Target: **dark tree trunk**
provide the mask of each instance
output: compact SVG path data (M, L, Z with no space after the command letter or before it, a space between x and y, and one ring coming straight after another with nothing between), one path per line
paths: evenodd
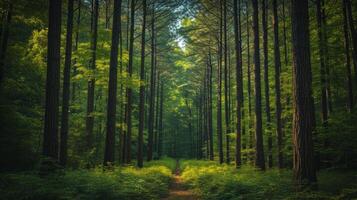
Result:
M210 151L209 158L210 160L214 160L214 156L213 137L213 113L212 109L213 93L212 95L213 85L212 78L213 74L213 70L211 54L211 50L209 48L209 63L208 74L209 72L208 81L209 86L208 89L208 117L209 135L209 139L210 137L209 144L209 153Z
M228 62L227 57L228 53L227 36L227 4L226 0L224 0L223 5L223 21L224 45L223 50L224 48L224 96L225 112L226 140L226 163L230 162L229 148L230 144L229 138L230 128L230 114L228 98L228 92L229 88L228 83Z
M107 116L107 121L106 138L104 160L104 166L114 162L115 142L116 118L117 96L117 74L118 58L119 36L120 31L121 27L119 22L121 14L121 0L114 0L113 16L112 39L110 58L110 67L109 78L108 93Z
M94 0L93 3L92 19L91 38L91 57L89 69L92 71L92 75L89 78L88 85L87 100L87 104L86 125L87 149L88 151L92 148L93 144L93 136L94 118L93 114L94 110L94 100L95 82L94 73L96 66L96 60L97 38L97 28L98 24L99 4L99 0Z
M148 144L147 157L147 161L151 161L153 156L153 142L154 132L153 134L154 128L154 120L155 90L155 64L156 66L155 59L155 5L153 2L152 11L151 32L151 66L150 87L150 100L149 109L148 130Z
M248 109L249 119L248 130L250 139L249 143L249 147L252 148L253 148L254 140L253 142L254 138L253 133L251 129L252 129L252 112L251 93L252 89L251 88L251 67L250 60L251 62L250 49L250 30L249 25L250 27L249 16L249 10L248 1L246 1L246 17L247 35L247 74L248 79L247 83L248 97Z
M160 159L162 155L163 151L163 105L164 99L163 101L164 95L164 88L163 84L164 82L161 78L160 85L160 100L159 117L159 125L158 142L158 159Z
M325 50L325 42L323 38L323 34L322 19L321 0L316 0L316 2L317 26L319 42L320 65L320 69L321 93L321 116L323 125L326 126L327 124L328 113L327 94L325 64L326 59Z
M59 159L61 166L65 166L67 162L67 146L68 132L69 110L70 87L70 72L72 57L72 45L73 23L73 14L74 0L68 0L67 21L66 45L65 56L65 61L63 73L63 80L62 113L60 139L60 148Z
M81 1L83 0L76 0L78 1L77 8L78 12L76 20L75 38L75 42L74 49L72 49L76 52L78 51L79 39L79 33L81 18ZM76 96L76 92L77 86L75 82L73 80L72 85L72 102L75 102ZM75 77L77 73L77 70L75 66L77 61L77 59L74 59L73 64L73 72L72 77Z
M154 148L155 156L157 156L158 144L158 128L159 110L159 105L160 89L159 90L160 84L160 73L156 66L156 75L157 73L156 80L156 91L155 110L154 115L155 119L154 134ZM157 159L157 157L154 157L154 159Z
M351 2L350 0L346 0L347 17L348 19L351 36L353 48L353 52L352 56L354 63L354 69L355 75L357 78L357 33L355 27L355 22L354 22L352 9Z
M272 145L271 121L270 105L269 86L269 76L268 55L268 28L267 24L268 10L268 6L266 0L262 0L262 18L263 38L263 43L264 63L264 83L265 89L264 87L265 93L265 108L267 124L268 140L268 168L272 168L273 164Z
M43 155L52 159L57 162L58 156L58 123L59 101L60 77L60 56L61 17L61 0L56 1L49 1L49 18L48 39L47 62L46 94L45 117L44 125L43 148Z
M7 48L8 44L9 32L12 15L13 4L10 0L8 3L8 9L6 10L6 14L4 14L3 26L2 28L0 44L0 88L1 86L4 78L5 70L5 63Z
M312 78L310 58L309 20L308 9L308 0L292 0L292 33L293 55L293 166L294 178L298 185L309 184L316 182L316 172L314 164L312 132L314 127L313 120L314 112L313 108L312 85Z
M286 23L285 6L285 0L282 0L282 4L283 20L283 39L284 51L285 65L288 66L288 55L287 40Z
M242 60L241 37L241 32L240 9L241 5L240 4L240 0L234 0L234 27L235 39L236 67L236 118L237 122L236 127L236 144L235 161L236 167L240 167L242 163L241 162L241 147L242 133L241 135L242 127L242 123L241 116L242 118L243 96L243 91L242 64Z
M146 0L143 0L143 20L141 38L141 62L140 75L140 79L142 83L140 84L140 93L139 114L139 126L138 143L137 162L137 166L141 168L143 167L143 146L144 126L145 106L145 85L143 84L145 81L145 40L146 20Z
M347 108L350 113L353 107L353 90L352 81L351 70L350 51L350 42L348 30L348 26L347 7L347 0L342 0L343 6L343 14L344 18L343 19L344 29L345 49L346 65L347 89L348 96L347 103Z
M219 158L219 163L222 164L224 159L223 156L223 142L222 123L222 42L223 36L222 38L223 33L222 29L223 13L223 8L221 0L220 2L220 21L219 26L220 34L219 32L218 51L218 61L219 59L218 67L218 71L217 76L218 76L217 80L218 82L217 87L218 85L217 93L218 91L217 110L217 130L218 138Z
M110 23L110 18L111 18L109 13L110 11L110 2L111 4L110 0L105 0L105 28L108 29L109 29ZM113 16L114 18L114 15Z
M258 10L258 0L252 0L253 10L253 20L254 42L254 63L255 67L254 71L255 77L255 122L256 152L255 163L256 167L261 168L259 169L265 170L265 161L263 143L262 122L261 99L261 83L260 64L259 41L259 28L258 21L259 23Z
M273 0L273 16L274 38L274 51L275 73L275 95L276 117L276 128L277 140L278 162L278 166L280 169L284 167L283 158L283 138L282 125L281 114L282 110L281 101L281 89L280 74L281 64L280 55L279 34L279 24L277 8L277 0Z
M132 90L131 86L126 88L127 102L127 109L126 118L127 122L126 143L126 162L128 165L131 161L131 142L132 122ZM130 39L129 46L129 57L128 72L129 78L132 78L133 66L134 35L135 19L135 6L136 0L132 0L131 2L130 17L130 36L129 41Z

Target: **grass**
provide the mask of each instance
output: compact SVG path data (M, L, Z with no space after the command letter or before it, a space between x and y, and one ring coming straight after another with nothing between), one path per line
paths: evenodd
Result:
M204 199L213 200L264 199L334 199L350 199L357 198L357 187L353 181L356 180L357 172L351 171L326 170L319 172L318 176L320 185L318 191L314 191L296 192L292 183L292 173L288 170L278 170L274 169L263 172L259 171L252 167L248 166L244 166L237 170L234 166L225 164L221 165L211 161L182 161L182 177L187 186L191 188Z
M85 200L104 199L108 200L112 199L139 200L155 200L168 194L168 187L172 173L172 167L176 162L171 159L166 159L159 161L152 161L149 165L147 162L142 170L131 166L125 167L116 167L112 170L103 171L102 167L88 170L66 170L44 177L38 176L38 172L31 172L11 174L1 174L0 183L0 199L33 200L45 200L49 199L54 200L77 199Z

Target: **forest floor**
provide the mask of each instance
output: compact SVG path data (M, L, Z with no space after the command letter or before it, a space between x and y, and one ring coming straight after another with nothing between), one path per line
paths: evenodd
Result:
M163 199L164 200L198 200L197 196L190 190L185 187L181 177L181 173L179 161L177 159L176 163L176 167L172 181L170 185L169 192L169 196Z

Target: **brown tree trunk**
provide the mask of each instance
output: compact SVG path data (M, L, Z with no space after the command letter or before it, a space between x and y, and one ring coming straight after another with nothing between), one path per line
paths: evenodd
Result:
M58 154L58 123L59 101L60 77L60 62L61 22L61 0L56 1L49 1L49 19L48 38L47 61L46 93L45 116L44 126L43 145L43 155L52 159L57 162Z
M72 57L72 45L73 23L73 14L74 0L68 0L67 21L66 45L65 56L65 61L63 73L63 83L62 112L61 121L60 144L60 148L59 159L61 166L65 166L67 162L67 146L68 132L69 110L70 87L70 72Z
M255 163L256 167L261 168L259 169L265 170L265 161L263 143L262 123L261 100L261 83L260 64L259 41L259 28L258 21L259 23L258 10L258 0L252 0L253 10L253 20L254 42L254 63L255 67L254 71L255 77L255 122L256 152Z
M249 142L249 147L252 148L253 148L254 140L254 138L252 130L252 112L251 93L252 89L251 88L251 65L250 60L251 62L250 49L250 30L249 25L250 27L249 16L249 10L248 1L246 1L246 17L247 35L247 75L248 79L247 83L248 97L248 108L249 120L248 129L250 141Z
M219 32L218 51L218 71L217 76L218 76L217 80L218 84L217 83L218 88L217 90L218 94L217 107L217 132L218 138L219 158L219 163L222 164L224 159L223 156L223 142L222 123L222 42L223 36L222 38L223 33L222 28L223 12L223 8L221 0L220 3L220 21L219 26L220 34Z
M241 32L240 9L241 7L240 0L234 0L234 26L235 40L236 68L236 118L237 122L236 127L236 144L235 161L236 167L240 167L242 163L241 162L241 153L242 133L241 135L242 127L242 121L241 116L242 118L243 96L243 89L242 66L242 60L241 37Z
M213 110L212 106L213 102L213 93L212 95L213 85L212 79L213 73L213 69L212 62L211 51L209 48L209 59L208 74L209 72L208 79L208 86L209 84L208 91L208 117L209 135L209 153L210 151L209 158L210 160L214 160L214 156L213 137Z
M308 0L292 0L292 33L293 55L293 166L294 178L299 186L316 182L316 172L314 164L314 153L312 136L314 116L312 90L312 78L310 58L309 18L308 11Z
M282 110L281 101L281 87L280 76L281 62L280 55L279 34L279 24L277 8L277 0L273 0L273 16L274 38L274 51L275 73L275 95L276 117L276 128L277 140L278 162L278 166L280 169L284 167L283 156L283 136L282 125L281 114Z
M164 88L163 83L164 83L163 79L161 79L160 84L160 102L159 115L159 119L158 142L158 159L160 159L162 155L163 151L163 105L164 99L163 101L164 95Z
M120 31L121 27L119 22L121 14L121 0L114 0L113 17L112 39L110 59L110 69L109 76L108 93L107 116L107 121L106 138L104 160L104 166L114 162L115 142L116 118L117 96L117 74L118 58L119 36Z
M144 126L145 106L145 85L143 84L145 81L145 39L146 19L146 0L143 0L143 20L141 38L141 62L140 75L140 79L142 83L140 85L140 93L139 114L139 126L138 143L137 162L137 166L140 168L144 167L143 166L143 146Z
M132 122L132 90L131 86L126 88L127 102L127 107L126 120L127 124L126 141L126 162L128 165L131 161L131 142ZM133 66L134 37L135 17L135 6L136 0L132 0L131 2L130 17L130 36L129 41L130 39L129 46L129 55L128 74L130 79L132 78Z
M230 130L230 114L228 98L228 92L229 88L228 81L228 62L227 55L228 57L227 32L227 4L226 0L224 0L223 3L223 26L224 42L223 40L224 48L223 46L224 52L224 97L225 111L225 115L226 141L226 163L230 162L229 148L230 144L229 136Z
M348 19L351 36L352 41L353 49L352 57L354 62L354 69L355 75L357 78L357 33L355 27L355 22L354 22L352 9L351 2L350 0L346 0L347 17Z

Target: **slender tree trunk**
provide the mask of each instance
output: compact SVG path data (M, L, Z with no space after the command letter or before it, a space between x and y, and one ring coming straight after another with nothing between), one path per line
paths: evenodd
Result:
M154 115L155 119L154 134L154 146L155 158L153 159L157 159L158 143L158 129L159 111L159 106L160 88L160 73L156 66L156 75L157 73L156 80L156 93L155 110Z
M208 73L209 71L208 84L209 82L208 93L209 98L208 101L208 114L209 132L209 139L210 137L209 144L209 153L210 151L209 158L210 160L214 160L214 156L213 137L213 107L212 109L213 101L213 91L212 93L213 87L212 77L213 75L213 68L212 63L211 50L209 49L209 66Z
M247 70L248 76L247 74L248 80L247 86L248 92L248 107L249 121L248 130L250 139L249 146L251 148L253 148L254 140L253 142L254 138L253 133L251 129L252 129L252 112L251 93L252 89L251 88L251 66L250 62L251 58L250 53L250 34L249 23L250 25L249 18L249 10L248 1L246 1L246 17L247 35Z
M268 6L266 0L262 0L262 18L263 38L263 43L264 63L264 71L265 101L265 108L267 124L268 140L268 168L272 168L273 164L272 145L271 121L270 105L269 78L268 54L268 27L267 23L268 11Z
M217 130L218 138L219 158L219 163L222 164L224 159L223 156L223 141L222 122L222 42L223 36L222 38L223 33L222 29L223 11L223 6L221 0L220 2L220 18L219 29L220 31L219 35L218 48L218 61L219 59L218 68L217 78L218 84L218 89L217 112Z
M128 165L131 161L131 142L132 122L132 89L131 87L127 87L126 91L127 95L127 112L126 116L127 124L126 148L126 162ZM129 78L132 78L133 67L133 63L134 37L135 17L135 12L136 0L132 0L131 2L130 17L130 34L129 53L129 57L128 72Z
M355 28L355 24L354 22L352 9L351 2L350 0L346 0L347 17L348 19L351 37L352 39L353 51L352 56L354 64L354 69L355 75L357 78L357 33Z
M1 86L4 78L5 70L5 62L7 49L9 36L9 32L11 21L12 16L13 4L10 0L8 3L8 8L4 17L4 18L0 41L0 88Z
M288 55L287 40L286 23L285 6L285 0L282 0L282 4L283 18L283 39L284 51L285 65L288 66Z
M119 39L119 35L121 27L119 22L121 14L121 0L114 0L113 17L112 37L112 41L110 59L110 66L108 92L107 116L106 142L105 147L104 162L104 166L114 162L115 142L116 118L117 96L117 75L118 57Z
M68 132L69 110L70 87L70 72L72 57L72 45L73 23L73 14L74 0L68 0L67 21L66 45L65 57L65 61L63 73L63 82L62 113L60 139L60 148L59 159L61 166L65 166L67 162L67 146Z
M151 66L150 87L150 103L149 107L148 132L148 142L147 161L151 161L152 160L153 152L153 140L154 118L154 108L155 102L154 104L155 96L155 3L153 3L152 10L151 32Z
M242 122L241 118L242 116L243 94L243 89L242 66L242 53L240 36L241 32L240 27L241 29L240 14L240 0L234 0L234 22L235 42L236 64L236 102L236 118L237 122L236 127L236 142L235 163L237 168L241 166L241 145L242 133L241 135L242 127Z
M99 0L94 0L93 3L92 19L91 40L91 57L89 69L93 72L92 73L89 78L88 82L87 103L86 125L87 149L88 151L92 148L93 144L93 136L94 118L93 114L94 110L94 100L95 82L94 73L95 75L96 61L97 37L98 16L99 12Z
M164 95L164 88L163 84L164 82L162 78L161 77L160 86L160 100L159 117L159 126L158 143L158 158L160 159L162 155L163 151L163 105L164 99L163 101Z
M110 11L110 4L111 4L110 0L105 0L105 28L108 29L109 29L110 25L110 18L111 18L109 13ZM114 15L113 16L114 18Z
M316 172L314 164L312 132L314 127L313 120L314 112L313 108L312 87L312 78L310 58L309 20L308 9L308 0L292 0L292 33L293 55L293 166L294 178L298 185L309 184L316 182Z
M223 0L223 26L224 42L223 40L224 45L223 50L224 48L224 96L225 112L225 116L226 136L226 163L230 162L229 148L230 144L229 138L230 128L230 115L228 97L228 62L227 57L228 53L227 38L227 4L226 0Z
M146 20L146 0L143 0L143 22L142 26L141 43L141 59L140 78L141 82L140 87L140 93L139 114L139 126L138 143L137 162L137 166L140 168L144 167L143 166L143 143L144 129L145 103L145 85L143 84L145 81L145 40Z
M57 161L58 155L58 123L59 101L60 77L60 62L61 22L61 0L56 1L49 1L49 19L48 38L47 61L46 95L45 116L44 126L43 147L43 155Z
M325 65L326 58L325 51L325 46L323 36L322 19L321 0L316 0L316 5L317 23L318 29L317 27L318 32L319 44L320 64L320 68L321 94L321 116L323 125L326 126L327 124L328 113L327 94L326 80Z
M284 167L283 156L283 136L282 125L281 114L282 110L281 101L281 90L280 73L281 65L280 54L279 33L279 24L277 8L277 0L273 0L273 16L274 38L274 51L275 73L275 95L276 117L276 128L277 140L278 162L278 166L280 169Z
M79 39L79 33L81 18L81 6L82 0L76 0L78 1L77 8L78 12L76 20L75 38L75 42L74 49L72 49L76 52L78 51ZM76 96L76 92L77 86L75 82L73 80L72 85L72 102L75 102ZM75 66L76 65L77 59L74 59L73 64L73 72L72 77L75 77L77 74L77 70Z
M254 68L255 76L255 128L256 146L256 150L255 165L259 168L263 170L265 170L265 161L263 143L262 123L261 100L261 83L260 64L259 41L259 28L258 21L259 23L258 10L258 0L252 0L253 10L253 20L254 42L254 60L255 70Z

